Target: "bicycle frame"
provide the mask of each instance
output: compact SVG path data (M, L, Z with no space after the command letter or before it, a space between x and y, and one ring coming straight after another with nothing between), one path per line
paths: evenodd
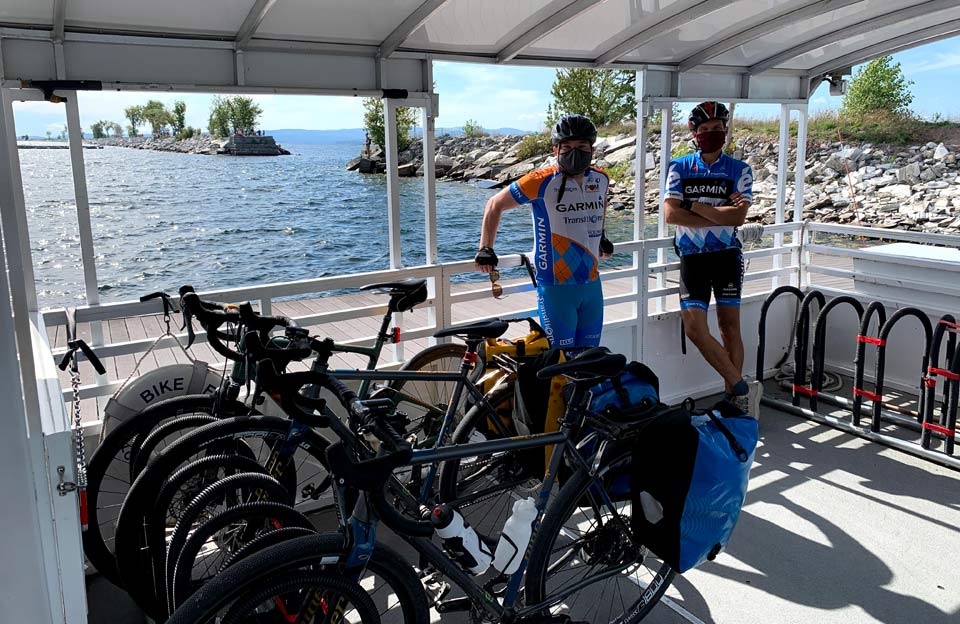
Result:
M624 523L597 473L607 444L606 438L598 445L590 463L580 454L572 438L575 416L581 421L587 416L579 406L586 392L582 387L577 386L559 431L471 443L445 446L413 451L412 458L400 467L437 463L444 460L467 458L491 453L512 451L553 446L546 474L535 500L537 514L531 531L535 539L565 452L570 453L580 467L588 470L604 508L609 511L616 522ZM596 579L576 584L538 604L515 609L530 550L529 545L517 570L509 577L502 605L496 596L480 585L429 538L410 536L397 531L399 536L412 546L419 554L464 591L473 604L482 605L489 615L503 622L509 622L531 615L556 604ZM361 565L373 548L379 518L366 506L365 497L361 496L348 521L348 538L347 565ZM332 426L339 437L349 444L356 443L356 436L341 422ZM604 572L604 578L613 577L633 563ZM638 550L643 547L634 541L628 529L626 533Z

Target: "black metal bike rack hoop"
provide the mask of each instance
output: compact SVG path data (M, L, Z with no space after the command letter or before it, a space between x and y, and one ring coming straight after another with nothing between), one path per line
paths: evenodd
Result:
M796 298L798 303L802 301L804 296L802 291L796 287L788 285L784 285L773 290L766 298L762 305L760 315L758 331L759 335L757 353L756 378L757 382L762 382L764 377L764 371L763 364L765 351L766 325L768 310L772 303L776 299L781 295L787 293L793 294Z
M856 353L854 364L855 368L853 392L852 423L856 426L860 425L863 395L861 393L864 383L866 359L865 358L866 344L879 344L879 339L869 335L869 328L873 315L877 314L877 334L886 322L886 310L883 304L877 300L869 304L861 318L861 322L857 338Z
M925 387L927 398L926 409L923 416L921 444L924 449L930 449L932 434L936 433L944 437L945 441L944 451L950 455L954 454L958 400L960 392L960 353L956 348L957 333L960 332L960 327L952 315L944 315L938 322L934 330L929 355L929 365L926 370ZM936 385L938 376L945 379L939 422L934 421ZM945 363L943 370L939 366L939 357L944 334L948 335Z
M794 381L792 387L792 402L793 406L799 406L800 394L812 395L813 389L803 384L806 374L806 362L808 355L810 329L810 308L813 302L817 302L819 310L823 310L826 304L826 299L822 292L815 290L811 290L806 294L801 303L800 309L795 326L795 333L794 362L795 366L794 375Z
M918 388L919 414L918 422L922 423L926 405L927 390L926 379L932 341L932 325L927 315L919 309L913 308L903 308L898 310L882 325L879 335L875 379L875 393L869 393L859 388L854 391L873 401L873 414L870 428L872 432L877 433L880 429L884 379L886 346L887 340L894 326L902 319L908 316L913 316L919 320L924 330L925 338L924 350L922 355L921 374Z
M814 411L818 409L818 396L823 388L823 380L826 340L827 318L830 311L842 304L847 304L853 307L857 314L858 320L862 322L864 315L864 309L862 303L857 299L851 296L843 295L832 299L820 310L814 325L814 340L812 348L813 366L810 385L809 398L810 409Z

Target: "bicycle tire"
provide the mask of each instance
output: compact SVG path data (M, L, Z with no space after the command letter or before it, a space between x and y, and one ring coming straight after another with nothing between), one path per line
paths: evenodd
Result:
M166 550L164 577L168 582L174 571L174 567L183 546L186 542L190 533L195 527L203 514L208 513L210 504L217 504L228 494L238 491L250 494L261 493L267 498L256 501L278 502L292 506L293 501L285 488L274 478L266 474L248 473L241 473L221 480L209 486L190 502L177 523L170 537ZM241 501L237 506L251 501ZM163 597L158 595L158 599L162 601Z
M146 541L153 572L154 591L165 603L165 586L166 534L172 517L178 519L189 502L209 485L229 476L242 472L254 472L266 475L266 469L253 459L239 455L215 455L199 459L177 470L164 484L150 513L146 519ZM174 502L179 498L179 502L184 502L177 511L173 511ZM191 480L196 478L200 481L191 488L189 486Z
M280 523L284 526L298 526L304 528L312 528L310 521L302 514L282 503L270 502L255 502L242 504L225 510L202 524L193 531L183 545L173 567L173 575L167 579L168 601L171 613L195 591L196 582L193 578L193 573L202 549L206 542L220 531L239 521L247 522L251 519L260 519L265 523ZM219 565L212 569L215 576Z
M245 544L239 549L229 555L229 556L220 567L217 573L219 574L239 561L249 556L274 545L293 538L300 537L316 533L316 531L299 527L285 527L260 535L253 540Z
M211 415L201 414L193 414L191 415L178 417L156 426L145 436L141 440L135 441L131 450L130 474L132 482L156 453L170 444L168 437L186 431L192 430L209 423L214 422L219 419Z
M381 620L371 599L358 584L332 574L316 573L305 575L295 572L267 580L265 586L263 581L252 582L247 595L231 605L225 616L219 616L217 612L199 612L191 608L177 611L168 622L183 624L204 624L215 621L221 624L252 624L265 621L262 617L248 618L247 614L268 600L278 600L276 596L296 590L308 589L312 592L320 588L337 596L346 596L353 608L349 613L356 611L356 616L342 621L353 623L370 624L380 624ZM292 616L299 621L299 614L291 614L284 610L279 612L280 621L289 621ZM259 615L263 615L262 609L258 609Z
M123 578L131 578L152 568L148 553L144 551L143 525L155 502L155 496L169 476L181 466L192 462L207 453L223 454L225 444L235 446L238 441L251 440L258 437L263 441L280 443L286 439L291 423L288 419L271 416L247 416L225 419L201 427L173 444L151 460L131 487L121 507L116 527L116 562L118 574ZM321 492L329 486L329 473L326 467L325 450L330 443L312 429L305 429L296 444L298 451L312 458L320 469L303 477L312 480L308 487L314 487L314 482L319 483L315 490ZM155 592L134 592L127 590L141 609L159 621L165 614L165 608L157 600ZM299 494L303 492L301 475L293 474L298 481L298 488L287 488ZM304 501L297 497L298 504Z
M190 597L172 616L167 624L204 624L209 613L217 613L243 593L245 583L254 586L262 579L291 570L306 568L332 569L341 575L340 564L344 557L344 537L338 533L323 533L287 540L244 558L221 572ZM431 620L426 594L410 563L390 547L377 542L366 568L367 573L384 580L386 585L374 584L367 592L375 601L382 616L390 611L389 622L394 623L393 611L399 607L402 624L425 624ZM362 582L367 583L368 576Z
M117 567L114 551L115 524L119 514L119 509L132 483L129 479L128 461L125 457L132 442L138 435L145 434L158 424L187 412L212 413L216 404L216 397L205 394L171 398L152 405L133 417L118 424L100 443L90 459L87 469L87 485L88 527L82 534L84 552L88 560L102 576L118 587L123 587ZM220 408L228 415L236 410L248 410L242 403L220 400Z
M590 559L600 560L604 556L612 556L601 548L618 537L623 540L622 529L609 522L591 535L591 527L586 528L583 544L555 545L558 538L573 535L585 524L580 519L571 530L567 522L578 510L592 507L597 512L596 496L589 491L596 486L587 470L581 468L572 475L549 504L530 549L525 584L526 604L531 605L539 604L557 591L546 589L547 572L562 573L557 569L559 561L551 563L550 556L559 551L589 566ZM574 594L563 599L563 604L568 610L565 614L573 620L585 620L593 622L615 621L621 624L637 623L649 613L672 582L675 572L668 564L657 561L646 586L639 575L608 577L597 581L605 584L600 597L589 596L585 614L575 610ZM631 450L622 450L609 461L605 461L599 473L605 479L629 469ZM637 595L639 600L628 606L622 603L624 594L619 588L621 584ZM621 548L620 558L629 560L632 556L629 545L619 541L612 546ZM617 512L623 518L630 501L620 503ZM610 600L604 600L610 585L619 581L617 591L610 591ZM657 559L648 550L640 562ZM606 618L599 618L599 611L609 606ZM620 608L616 607L615 596L620 596ZM628 516L624 520L629 530L631 520ZM622 612L616 619L611 619L611 614ZM583 577L577 572L577 580L582 581ZM603 523L603 511L598 518ZM595 615L587 617L595 609Z

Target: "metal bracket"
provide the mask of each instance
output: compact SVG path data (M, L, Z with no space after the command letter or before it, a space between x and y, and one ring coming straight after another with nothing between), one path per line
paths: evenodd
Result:
M62 497L72 492L77 491L78 488L75 482L69 482L64 480L65 472L65 467L61 465L57 467L57 472L59 477L59 481L57 487L58 494Z

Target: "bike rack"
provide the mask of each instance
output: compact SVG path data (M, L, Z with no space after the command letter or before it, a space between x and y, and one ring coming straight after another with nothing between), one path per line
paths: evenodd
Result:
M755 378L757 382L762 382L764 377L764 372L763 363L765 350L766 328L766 323L768 310L773 301L781 295L787 293L793 294L797 299L798 303L802 302L804 295L802 291L798 288L790 285L785 285L777 288L770 293L762 304L759 323L759 334L757 356L757 365Z
M950 455L954 454L958 400L960 392L960 353L956 348L957 333L960 333L960 327L952 315L945 315L938 322L934 329L925 384L927 394L927 403L922 425L921 445L925 449L930 449L932 433L941 434L945 440L944 452ZM943 377L945 381L939 423L934 423L936 385L938 376ZM938 360L944 334L948 334L947 349L945 361L946 369L939 368Z
M826 299L822 292L815 290L811 290L806 294L801 303L800 309L795 326L795 354L794 361L795 365L794 380L791 390L792 398L792 405L799 406L801 393L812 397L813 389L803 385L806 371L806 364L809 343L810 307L815 300L818 304L818 308L821 312L826 304Z
M878 318L878 333L886 322L886 310L883 304L877 300L869 304L861 319L861 323L857 340L857 346L855 360L855 375L853 391L852 421L855 426L860 426L862 404L862 396L859 391L863 389L865 370L865 352L867 344L879 345L879 339L869 336L869 330L870 322L875 312Z
M873 415L870 427L872 432L878 433L880 429L884 376L886 344L888 336L898 321L908 316L912 316L920 320L925 334L925 343L922 357L921 372L918 395L919 399L919 415L918 422L922 424L926 403L926 372L928 368L932 339L932 327L929 319L925 313L915 308L903 308L896 311L883 325L880 330L875 377L875 393L869 393L859 388L859 393L873 400Z
M830 300L820 311L814 325L813 360L813 368L811 377L810 410L817 411L817 400L822 391L825 353L826 333L827 327L826 318L831 310L844 303L849 304L857 312L858 320L862 320L864 313L863 305L856 298L844 295Z

